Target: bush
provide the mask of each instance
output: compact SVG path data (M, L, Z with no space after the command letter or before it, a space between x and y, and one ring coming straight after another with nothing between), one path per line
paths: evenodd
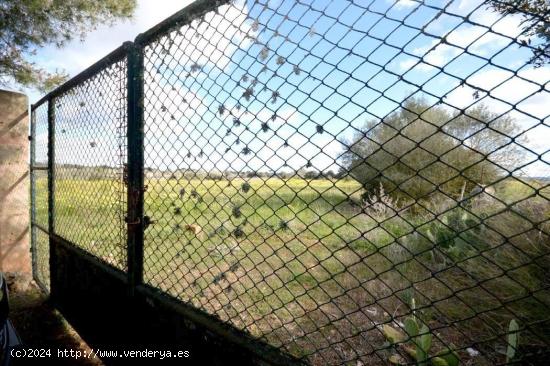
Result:
M518 126L510 117L499 117L481 104L463 113L451 113L442 107L432 106L424 100L412 98L405 102L402 108L379 121L368 121L363 129L348 142L342 159L346 172L363 185L367 191L376 190L381 183L387 192L392 195L415 200L427 198L437 189L453 197L458 197L464 186L468 192L478 185L489 185L502 175L502 167L514 168L522 158L522 154L517 146L509 145L504 148L509 136L514 136ZM486 157L491 154L490 162ZM490 124L491 130L485 127Z

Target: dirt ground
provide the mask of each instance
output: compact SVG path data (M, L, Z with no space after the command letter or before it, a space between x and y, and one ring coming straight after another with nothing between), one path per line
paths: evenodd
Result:
M38 355L39 350L51 350L51 357L46 357L56 365L104 365L99 358L76 358L72 357L58 358L58 350L71 350L85 352L90 352L90 348L63 317L60 313L49 304L47 296L27 274L8 273L4 275L8 284L10 309L9 317L20 336L26 350L32 349ZM45 358L26 358L17 360L14 365L39 364L49 363ZM42 351L42 355L47 355Z

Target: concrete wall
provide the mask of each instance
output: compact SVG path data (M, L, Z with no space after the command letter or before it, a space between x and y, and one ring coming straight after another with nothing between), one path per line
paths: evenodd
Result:
M29 121L27 97L23 94L0 90L0 271L7 272L31 272L30 240L29 229L29 175L28 162L29 150L28 131Z

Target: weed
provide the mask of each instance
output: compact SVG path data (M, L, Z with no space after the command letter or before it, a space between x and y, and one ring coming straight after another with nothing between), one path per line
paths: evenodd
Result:
M506 359L506 363L508 363L516 358L516 353L519 347L519 326L515 319L512 319L509 324L508 331L507 342Z

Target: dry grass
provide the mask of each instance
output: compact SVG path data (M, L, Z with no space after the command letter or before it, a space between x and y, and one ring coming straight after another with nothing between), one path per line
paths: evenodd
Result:
M409 303L414 296L419 309L419 315L434 334L434 351L448 345L458 349L463 362L479 365L491 365L502 361L506 329L511 318L532 326L521 332L523 353L545 349L550 341L550 296L549 285L550 250L548 189L536 190L517 180L497 187L495 197L482 202L471 200L458 205L451 200L432 200L402 211L406 203L392 202L389 210L386 199L361 207L362 188L355 181L255 179L248 180L148 180L145 211L156 222L145 232L145 281L189 303L316 364L338 364L358 359L367 364L386 364L389 356L397 350L388 345L379 329L380 324L389 323L398 328L409 311ZM87 201L88 211L82 211L80 200L58 201L57 214L59 231L71 233L70 239L94 252L96 247L117 245L121 252L105 259L124 269L124 248L107 235L118 222L89 225L89 217L111 211L117 202L109 195L101 195L99 200ZM56 182L58 191L73 192L59 197L86 197L86 192L105 190L113 184L103 181L60 181ZM465 349L470 347L482 352L473 358ZM201 230L185 230L187 224L198 226Z

